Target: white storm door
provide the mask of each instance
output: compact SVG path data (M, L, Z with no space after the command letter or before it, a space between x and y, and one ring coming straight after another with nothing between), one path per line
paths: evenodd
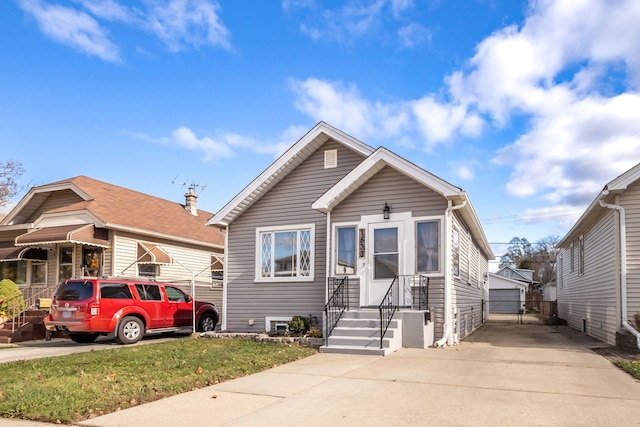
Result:
M372 306L379 305L396 276L403 274L402 267L403 258L402 254L403 240L403 231L401 222L384 222L369 225L368 241L370 246L368 260L369 267L367 301L367 305Z

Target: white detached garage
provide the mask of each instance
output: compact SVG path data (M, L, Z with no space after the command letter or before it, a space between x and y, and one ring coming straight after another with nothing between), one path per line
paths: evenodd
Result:
M525 308L525 297L528 284L523 282L493 273L488 273L489 281L489 313L503 314L518 313Z

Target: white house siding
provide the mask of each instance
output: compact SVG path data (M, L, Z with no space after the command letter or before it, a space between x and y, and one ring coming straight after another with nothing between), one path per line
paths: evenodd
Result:
M456 213L453 214L453 225L459 232L460 274L454 277L453 283L452 302L457 311L457 321L456 330L462 339L482 324L483 314L483 300L485 296L484 281L477 275L480 270L486 270L488 263L485 257L479 255L470 233ZM451 245L453 240L451 235Z
M634 315L640 312L640 180L628 186L626 191L621 195L619 203L624 206L626 219L627 253L627 290L628 304L627 309L629 318L628 322L637 328L640 326L635 324Z
M565 319L570 327L580 330L583 328L583 319L586 319L586 333L610 344L615 346L615 334L619 320L617 315L619 304L618 252L616 241L617 229L614 211L608 210L583 234L584 244L584 275L579 275L579 241L577 237L573 243L575 247L575 270L570 272L571 260L571 251L569 246L561 248L561 256L563 260L562 276L560 280L561 285L558 289L558 310L560 318Z
M320 327L326 296L326 215L311 209L311 204L363 160L362 156L340 144L329 140L234 221L228 228L229 237L225 256L229 267L226 272L227 300L227 317L226 330L231 331L265 331L265 317L287 318L295 315L312 316ZM314 280L310 282L255 282L256 228L274 226L290 226L315 223L314 262ZM338 149L337 168L324 169L324 150Z
M212 284L210 267L213 250L195 245L179 246L171 242L128 233L116 233L114 240L114 247L117 252L114 276L135 277L137 273L136 261L138 257L138 241L159 244L174 260L173 265L160 265L160 275L155 279L159 281L173 283L189 293L194 295L197 300L213 302L222 314L222 288ZM195 276L195 293L191 286L192 271Z

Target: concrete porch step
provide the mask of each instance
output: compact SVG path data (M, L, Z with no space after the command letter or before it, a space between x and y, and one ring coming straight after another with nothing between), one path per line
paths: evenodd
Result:
M320 346L320 352L325 353L346 354L359 355L363 355L384 356L391 353L396 350L385 349L366 347L355 346L339 345L333 345L329 346Z

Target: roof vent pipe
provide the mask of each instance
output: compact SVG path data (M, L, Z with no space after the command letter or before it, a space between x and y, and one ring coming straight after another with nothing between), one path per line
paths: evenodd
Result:
M198 196L195 193L195 188L192 186L190 186L187 193L185 195L185 210L194 216L198 216L197 209L197 200Z

